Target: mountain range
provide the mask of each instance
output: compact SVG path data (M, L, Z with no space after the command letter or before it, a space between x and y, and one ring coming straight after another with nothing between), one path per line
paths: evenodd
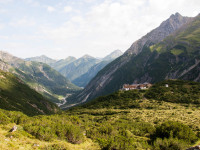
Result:
M74 57L70 56L65 59L57 60L57 61L47 57L48 56L44 56L44 55L36 57L28 58L24 59L27 61L33 61L46 63L58 71L76 85L80 87L85 87L90 80L104 67L113 60L122 55L123 54L120 50L116 50L111 53L103 58L95 58L91 56L87 55L85 55L82 57L78 59L77 59Z
M60 102L59 98L64 96L65 98L66 94L72 93L80 89L63 76L58 72L50 67L50 66L44 63L39 62L25 61L21 59L3 51L0 51L0 66L1 70L13 73L14 74L25 83L40 93L51 101L54 102Z
M200 16L194 17L195 18L181 16L179 13L177 13L170 16L170 18L161 23L161 25L144 36L140 39L133 43L129 49L120 57L116 59L102 69L89 83L82 92L76 95L67 101L70 103L82 103L97 97L111 93L120 89L122 85L126 83L130 84L135 83L142 83L147 82L154 83L166 79L180 79L189 80L200 81L200 71L199 67L200 63L200 50L199 46L200 40L200 29L199 31L200 23Z

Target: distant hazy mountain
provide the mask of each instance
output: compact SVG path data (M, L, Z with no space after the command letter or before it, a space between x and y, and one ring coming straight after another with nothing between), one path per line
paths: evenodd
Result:
M102 61L94 65L84 74L72 81L74 84L80 87L85 87L94 76L103 68L111 61Z
M76 58L74 57L68 56L70 57L65 58L67 59L62 59L55 62L51 64L50 65L55 69L58 71L62 68L76 60Z
M56 61L43 55L41 56L29 58L25 59L25 60L29 61L43 62L48 64L56 70L60 72L60 73L71 81L71 82L80 87L85 87L90 80L104 67L113 60L122 55L123 54L120 50L116 50L103 58L95 58L91 56L87 55L85 55L82 57L78 59L77 59L74 57L68 57L65 59L63 59Z
M30 61L25 61L21 59L2 51L0 51L0 58L2 61L0 62L0 66L2 70L11 72L15 74L17 76L23 81L31 87L35 89L42 94L54 102L58 102L58 99L59 95L65 96L67 94L79 89L78 87L74 85L67 79L58 72L45 63Z
M113 51L113 52L102 59L101 58L101 62L98 63L93 66L84 74L72 81L74 84L81 87L85 87L94 76L109 63L115 59L123 54L120 50L117 50Z
M59 70L59 72L65 76L70 80L73 82L73 80L74 80L87 72L91 67L100 62L101 61L97 59L88 55L84 55L84 56L76 60L69 64L68 64Z
M102 59L104 61L110 61L115 59L122 55L124 53L120 50L116 50L114 51Z
M200 60L199 51L200 51L198 43L200 43L200 34L199 30L200 22L200 17L196 17L192 23L193 18L185 17L181 16L178 12L174 15L171 15L170 18L165 21L158 27L147 34L140 39L133 43L131 47L120 57L109 64L100 71L90 82L82 92L74 97L70 102L84 102L96 97L99 96L111 93L121 88L124 83L132 83L155 82L170 78L178 78L190 80L199 81L200 76L199 71ZM177 31L176 35L169 35L176 32ZM182 30L181 27L185 27ZM180 30L178 33L178 28Z
M24 59L27 61L31 61L42 62L50 65L51 64L56 62L56 60L50 58L44 55L43 55L41 56L40 56L28 58Z
M59 111L59 108L54 104L50 102L40 94L35 91L25 84L23 83L24 82L12 74L4 71L0 70L0 99L1 97L0 108L2 109L20 111L26 114L31 116L36 115L49 114L54 113ZM4 62L0 62L1 65Z

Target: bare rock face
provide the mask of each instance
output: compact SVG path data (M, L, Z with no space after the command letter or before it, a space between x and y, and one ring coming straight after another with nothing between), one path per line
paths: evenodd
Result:
M13 128L9 131L11 132L15 132L17 130L17 126L13 126Z
M151 32L144 36L140 39L132 44L132 46L125 52L130 55L135 54L135 55L139 54L142 50L144 45L149 46L153 43L157 43L161 41L166 37L174 32L185 24L191 21L193 19L189 17L184 17L182 16L178 13L174 14L170 16L170 18L163 22L162 22L160 26L153 30Z
M185 150L200 150L200 145L192 147L191 147Z
M7 72L9 72L9 69L13 68L8 64L0 60L0 70Z
M25 62L23 60L12 55L6 52L2 51L0 51L0 59L5 62L13 66L16 66L17 68L18 64Z
M193 19L194 18L184 17L182 16L178 13L175 14L170 16L170 18L165 21L161 23L161 25L144 36L140 39L133 43L129 49L120 57L112 62L108 65L95 76L81 93L76 96L75 100L80 103L91 99L101 95L101 93L105 93L105 89L107 85L111 82L116 71L130 61L133 57L134 56L138 55L142 50L144 46L149 46L153 44L156 44L160 42L165 38L179 29L185 24L190 23Z

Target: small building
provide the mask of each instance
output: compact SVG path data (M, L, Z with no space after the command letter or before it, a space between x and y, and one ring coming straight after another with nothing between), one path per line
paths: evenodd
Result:
M123 86L123 90L127 91L130 90L137 89L137 85L133 85L125 84Z
M147 87L145 88L149 88L153 85L151 84L146 82L143 84Z
M140 89L147 89L151 87L153 85L149 83L145 83L143 84L134 84L130 85L128 84L124 84L122 90L129 91L129 90Z
M138 89L147 89L147 88L144 84L140 84L138 87Z

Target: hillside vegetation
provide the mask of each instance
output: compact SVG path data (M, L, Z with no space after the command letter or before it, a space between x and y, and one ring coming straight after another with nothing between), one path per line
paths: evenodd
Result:
M195 92L189 89L199 88L199 83L176 80L169 80L156 84L148 90L120 91L107 96L101 97L81 106L78 106L62 113L48 116L39 116L29 117L19 112L0 110L1 118L0 127L1 137L0 148L14 149L18 148L27 147L27 149L77 149L94 150L98 149L107 150L123 150L144 149L161 150L165 149L178 150L182 150L197 144L200 137L200 105L192 100L185 102L174 100L162 100L156 97L154 98L152 93L156 89L167 93L176 87L173 92L177 94L182 92L182 86L188 90L187 97L192 96ZM13 125L16 125L20 129L12 134L8 132ZM162 87L166 84L169 84L169 90L163 91ZM200 97L199 91L197 91L196 96ZM153 97L148 98L149 94ZM185 97L186 95L181 96Z
M35 91L25 84L19 79L10 73L0 71L0 108L8 110L15 110L20 111L30 116L42 114L50 114L55 113L59 111L59 108L54 104L50 102L40 94Z

